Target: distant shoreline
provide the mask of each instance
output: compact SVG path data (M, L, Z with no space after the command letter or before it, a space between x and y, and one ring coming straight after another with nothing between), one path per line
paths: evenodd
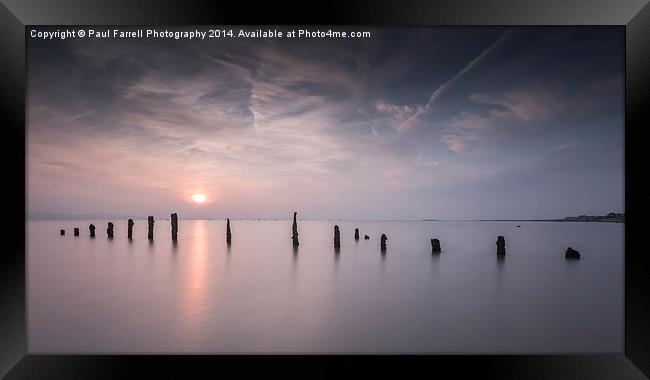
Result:
M625 220L577 220L555 219L482 219L480 220L471 220L474 221L489 221L512 222L553 222L580 223L625 223ZM427 221L434 221L432 220L424 220Z
M477 221L489 221L512 222L571 222L594 223L625 223L625 213L608 213L610 214L597 216L589 215L583 215L570 217L566 217L561 219L486 219L474 220ZM425 219L425 221L434 221L434 219Z

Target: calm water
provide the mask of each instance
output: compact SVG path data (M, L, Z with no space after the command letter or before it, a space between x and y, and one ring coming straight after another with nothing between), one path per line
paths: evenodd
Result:
M341 222L341 248L338 256L332 247L334 222L299 221L300 246L296 252L291 245L291 221L231 221L234 239L230 248L225 245L225 221L179 221L179 243L171 244L169 220L157 220L153 244L146 239L146 220L136 220L133 242L126 239L126 221L115 221L115 240L106 240L106 221L28 221L28 336L29 352L236 353L351 352L466 353L623 352L623 224L525 222ZM506 237L507 253L505 260L497 260L495 241L498 234ZM580 262L565 261L564 251L570 244L584 255ZM440 238L443 251L439 256L431 256L429 238ZM387 253L381 256L378 236L385 232L389 238ZM92 222L97 226L97 238L89 239L87 225ZM360 227L361 241L353 240L354 227ZM81 227L81 237L72 237L74 226ZM66 237L58 236L59 228L66 228Z

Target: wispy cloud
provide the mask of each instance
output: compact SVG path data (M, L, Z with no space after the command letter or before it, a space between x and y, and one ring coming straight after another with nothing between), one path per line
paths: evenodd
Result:
M521 121L528 122L547 119L556 115L562 111L563 106L559 99L559 94L542 89L535 88L524 90L515 90L497 95L493 95L482 93L471 94L470 99L475 102L480 104L495 105L500 106L514 113Z
M509 30L502 35L492 44L467 64L451 78L437 87L431 94L427 102L422 106L418 106L416 112L405 121L399 125L398 129L402 130L409 127L422 115L427 113L443 94L447 91L450 86L462 78L465 74L473 69L477 66L493 51L503 44L504 42L513 31Z
M376 110L382 113L390 115L393 118L398 122L403 122L410 118L415 114L421 110L421 107L417 105L412 106L408 105L396 105L387 103L383 101L379 101L375 106Z
M459 153L469 153L477 151L474 144L480 141L483 137L492 132L492 127L499 126L509 118L509 114L497 112L477 113L465 111L441 123L443 130L443 134L438 140L446 145L450 150Z
M560 92L538 87L510 89L497 94L477 93L470 94L469 98L474 104L496 106L495 108L472 110L465 109L452 117L441 122L444 133L439 140L445 144L451 150L458 153L464 153L479 152L478 143L484 142L499 130L520 129L532 123L547 121L560 114L564 109L562 102L563 97Z
M561 151L571 149L576 147L580 145L581 143L578 141L572 141L566 143L557 145L552 148L551 150L554 151Z

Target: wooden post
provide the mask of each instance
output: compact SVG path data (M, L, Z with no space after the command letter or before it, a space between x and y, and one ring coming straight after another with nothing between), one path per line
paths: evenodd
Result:
M95 237L95 226L92 224L90 224L89 227L90 237Z
M228 218L226 218L226 242L229 246L232 240L232 233L230 230L230 219Z
M128 219L128 230L127 235L128 239L132 239L132 235L133 231L134 222L132 219Z
M111 239L114 237L114 225L112 222L108 222L107 232L107 236L110 240Z
M79 236L79 228L75 227L73 231L74 236L77 237Z
M153 232L154 226L154 222L155 224L154 217L152 216L148 216L148 238L149 240L153 240L154 236L154 230Z
M66 230L62 229L60 231L60 236L64 236L65 235L65 231Z
M431 239L432 254L433 253L439 253L441 252L441 248L439 239Z
M505 238L502 236L498 236L496 243L497 247L497 256L502 256L506 254L505 245Z
M359 240L359 229L357 228L355 228L355 232L354 237L355 240Z
M295 247L299 245L298 232L296 216L297 216L297 212L294 212L293 218L292 235L293 246Z
M367 235L364 235L364 240L368 240L371 238Z
M178 217L176 213L172 213L171 216L171 229L172 241L176 241L177 239L178 225Z
M382 252L386 250L386 244L387 236L384 234L382 234L380 240L380 245Z
M340 230L338 225L335 225L334 228L334 247L336 248L340 248Z
M571 247L568 247L566 251L565 252L565 258L568 259L580 259L581 256L579 252Z

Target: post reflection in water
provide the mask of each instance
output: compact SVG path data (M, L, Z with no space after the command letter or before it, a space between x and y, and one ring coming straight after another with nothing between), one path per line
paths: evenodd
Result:
M498 295L504 292L504 278L506 274L504 272L505 256L497 256L496 260L495 283L496 283L495 290Z
M205 220L197 220L193 224L190 246L191 250L185 251L187 256L183 258L184 266L181 286L182 312L182 322L184 326L184 333L183 335L190 345L194 345L200 337L200 333L203 325L207 317L206 315L207 307L206 301L207 285L209 265L207 228Z
M291 273L291 277L293 282L296 282L298 263L298 246L292 246L292 254Z
M339 247L335 247L334 250L334 258L333 262L334 262L333 268L333 272L335 276L338 276L339 267L340 249Z

